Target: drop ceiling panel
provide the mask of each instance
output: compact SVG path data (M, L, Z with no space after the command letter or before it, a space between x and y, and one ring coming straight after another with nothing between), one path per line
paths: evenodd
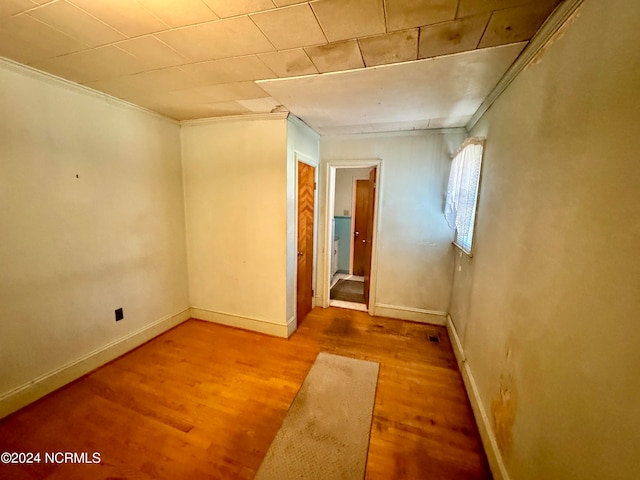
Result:
M305 3L309 0L273 0L273 1L277 7L281 7L286 6L303 3Z
M310 3L329 42L333 42L358 37L385 33L386 29L382 0L318 0Z
M70 0L70 2L85 11L129 37L137 36L167 29L167 25L162 22L138 4L129 0Z
M139 4L155 15L166 24L172 27L178 27L213 21L219 18L213 11L200 0L183 0L171 2L164 0L136 0Z
M175 51L152 35L147 35L117 43L117 47L129 53L137 58L143 66L144 70L151 70L184 64L189 61L186 57Z
M0 3L0 17L12 15L26 10L37 6L29 0L2 0Z
M124 35L75 6L65 1L57 1L42 6L34 10L29 11L28 14L52 27L61 31L92 47L103 45L125 39Z
M223 18L246 14L275 8L275 4L270 0L203 0L217 15Z
M253 113L269 113L275 108L279 105L272 97L265 97L263 98L254 99L246 100L239 100L237 103L241 105Z
M154 34L161 40L179 52L196 61L219 59L271 51L275 50L273 46L256 26L248 16L242 16L229 19L221 20Z
M0 19L0 56L11 58L25 64L31 64L52 57L62 55L87 49L88 47L75 39L59 31L52 28L28 15L20 15L12 18Z
M276 78L276 75L258 58L254 55L249 56L197 63L183 66L183 70L198 78L202 85L213 84L219 84L264 79Z
M143 68L135 57L116 47L112 45L53 58L34 64L35 68L69 79L78 83L84 83L97 80L117 77L141 71Z
M242 100L254 99L268 97L267 93L253 82L240 82L217 85L212 85L182 90L171 92L171 96L176 99L188 103L193 103L197 102L208 103L224 102Z
M495 11L534 2L537 0L460 0L459 3L457 16L460 17L468 16Z
M360 49L366 66L373 66L415 60L417 59L418 49L418 28L414 29L396 32L388 34L367 37L359 40Z
M279 77L289 77L306 75L319 73L309 57L303 49L294 49L290 50L261 54L257 56Z
M345 72L297 78L259 81L259 85L274 98L320 133L331 127L369 125L399 122L416 122L419 126L429 119L447 119L472 115L490 91L522 50L525 44L516 44L429 59Z
M508 43L517 42L530 39L547 17L556 4L555 0L551 1L543 1L511 8L494 12L484 35L479 45L481 48Z
M456 16L456 12L458 0L432 0L428 1L420 0L385 0L386 7L387 23L388 31L401 30L453 20Z
M352 41L341 42L315 47L308 47L304 49L320 73L360 68L364 67L364 65L357 40L350 40Z
M422 27L420 29L420 35L419 58L427 58L435 56L451 54L475 49L478 45L482 37L490 18L490 14L481 14L448 22Z
M133 83L142 88L146 86L152 86L151 92L161 92L178 90L190 87L194 87L199 85L198 79L180 67L172 67L162 69L134 74L129 77Z
M311 9L308 4L303 4L279 9L251 15L252 19L278 50L288 49L307 46L323 44L327 43L326 39Z

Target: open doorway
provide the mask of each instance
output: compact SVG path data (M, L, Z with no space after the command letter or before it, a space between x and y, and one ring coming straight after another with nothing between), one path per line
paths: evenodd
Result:
M331 247L330 292L329 305L365 311L369 310L370 285L374 234L374 226L377 183L377 165L361 167L337 167L333 184L333 207L331 227Z

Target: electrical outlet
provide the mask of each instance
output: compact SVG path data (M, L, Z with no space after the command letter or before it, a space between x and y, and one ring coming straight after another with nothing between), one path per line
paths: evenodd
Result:
M119 308L115 310L115 320L118 321L122 320L124 318L123 309L124 308Z

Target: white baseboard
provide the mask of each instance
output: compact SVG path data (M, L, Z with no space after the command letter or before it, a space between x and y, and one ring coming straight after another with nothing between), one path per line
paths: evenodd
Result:
M280 324L263 320L226 313L213 311L196 307L191 307L191 317L194 318L220 324L280 337L284 338L288 338L291 324Z
M481 398L472 372L467 360L465 352L451 317L447 315L446 325L451 342L473 412L479 431L483 445L494 480L511 480L505 466L492 426Z
M287 337L290 337L297 329L297 327L296 316L294 315L288 320L287 325Z
M144 327L81 357L76 360L32 380L0 396L0 419L73 381L132 350L164 332L176 326L190 318L190 312L188 308L178 313L164 317Z
M376 316L381 316L437 325L445 326L446 324L447 313L445 312L422 309L411 307L376 303L372 313Z

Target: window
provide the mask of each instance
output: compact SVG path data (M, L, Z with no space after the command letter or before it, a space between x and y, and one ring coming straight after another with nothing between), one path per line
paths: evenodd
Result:
M454 244L468 254L471 253L475 221L484 139L476 138L471 138L466 140L458 150L453 159L449 179L444 214L450 227L456 230Z

